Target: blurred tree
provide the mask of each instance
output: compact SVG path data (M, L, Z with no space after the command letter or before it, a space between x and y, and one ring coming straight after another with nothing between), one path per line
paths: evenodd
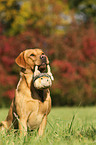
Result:
M3 24L5 27L5 31L7 31L7 34L12 35L17 34L23 31L25 31L26 28L30 27L30 29L35 29L41 32L45 35L48 35L55 31L57 28L57 26L63 26L66 24L70 24L70 19L72 18L68 18L70 13L68 3L65 2L60 0L39 0L33 1L35 0L27 0L29 1L21 0L16 0L18 1L10 0L1 0L0 3L0 16L1 14L0 20Z
M52 92L51 90L53 100L53 104L60 105L78 105L80 102L83 106L84 105L96 104L96 72L96 38L95 40L96 35L94 23L86 27L84 26L72 25L70 28L68 33L64 36L59 37L53 36L56 38L51 38L49 52L52 62L53 73L55 77L55 80L52 87Z
M80 13L81 12L85 14L87 18L87 20L93 19L95 23L96 21L96 0L84 0L86 1L82 1L79 6L78 8Z
M84 15L85 16L87 21L89 21L91 19L95 20L93 21L96 22L96 0L69 0L68 3L69 1L69 5L71 9L75 9L75 13L77 13L81 15Z
M5 26L5 30L6 30L10 29L11 25L14 21L15 17L20 9L20 7L18 3L16 1L12 0L7 0L9 1L5 0L1 0L0 3L0 22Z
M77 9L79 5L82 1L85 1L83 0L68 0L69 6L71 9L75 9L73 8Z
M29 1L27 2L28 1L16 0L18 1L14 0L1 0L0 3L0 22L3 24L4 28L4 32L8 35L12 35L20 33L23 30L26 23L26 19L28 19L30 14L30 6Z
M69 21L66 17L66 19L64 19L65 14L67 18L67 15L70 13L68 3L63 2L65 1L57 0L41 0L43 1L37 0L38 1L31 0L31 16L29 20L28 26L30 26L32 28L36 28L38 31L38 29L42 31L41 32L45 35L52 35L50 34L55 33L58 26L63 26L67 24L67 25L71 23Z

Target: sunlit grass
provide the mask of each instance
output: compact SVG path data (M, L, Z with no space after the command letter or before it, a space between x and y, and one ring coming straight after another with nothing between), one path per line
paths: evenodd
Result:
M22 138L17 134L13 134L14 130L13 130L10 132L9 133L3 132L0 133L0 145L14 145L12 144L19 145L28 145L32 144L37 145L76 145L96 145L96 107L84 107L86 108L81 107L81 108L76 107L70 108L72 107L63 107L61 108L52 108L51 112L48 117L48 120L45 132L43 136L44 137L38 137L38 134L36 129L33 133L28 133L27 137L22 136ZM1 109L0 112L0 121L5 119L6 116L8 112L8 109Z

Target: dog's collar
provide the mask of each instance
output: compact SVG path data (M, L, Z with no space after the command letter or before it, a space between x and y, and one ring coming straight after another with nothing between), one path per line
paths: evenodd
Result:
M34 81L41 77L45 77L43 76L50 78L51 80L51 76L49 74L45 73L40 73L40 74L35 76L35 78L33 75L33 82L36 82Z

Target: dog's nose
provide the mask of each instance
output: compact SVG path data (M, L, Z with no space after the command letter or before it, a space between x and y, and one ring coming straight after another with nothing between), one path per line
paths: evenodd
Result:
M46 63L46 55L41 55L40 58L42 61L42 63Z

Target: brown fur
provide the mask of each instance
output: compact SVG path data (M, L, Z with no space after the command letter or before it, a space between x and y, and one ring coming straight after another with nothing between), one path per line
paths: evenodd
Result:
M47 120L47 116L49 113L51 109L51 102L50 93L49 89L40 90L36 90L32 84L32 78L34 70L34 66L37 65L41 65L42 63L40 57L40 56L45 53L42 50L38 49L28 49L30 50L26 50L19 55L16 59L16 63L21 67L23 68L23 72L22 70L20 74L21 77L18 84L15 92L15 96L10 107L8 115L5 121L2 121L0 125L1 130L5 129L3 128L10 129L13 127L20 130L20 132L24 131L26 135L27 128L29 128L31 130L33 130L37 128L39 128L39 135L42 135L44 131L46 124ZM47 60L46 61L47 65L49 62L47 57L46 55ZM34 55L31 55L32 54Z

